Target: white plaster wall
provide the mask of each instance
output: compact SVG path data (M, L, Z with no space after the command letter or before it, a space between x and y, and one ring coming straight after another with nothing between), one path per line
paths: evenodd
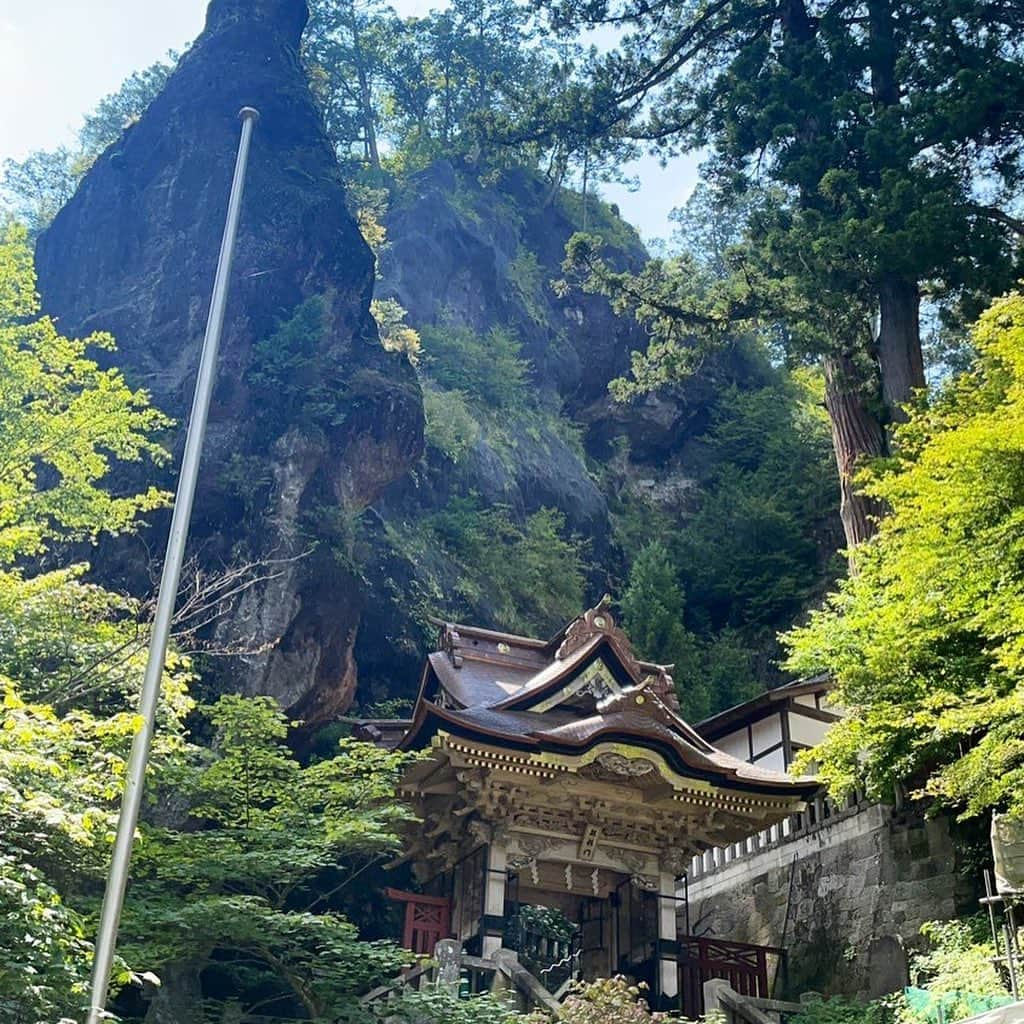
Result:
M797 712L793 712L789 716L790 737L793 742L807 746L815 746L821 741L830 727L831 723L801 715Z
M780 748L764 756L755 758L756 767L769 769L781 772L785 772L787 767L785 763L784 750Z
M714 742L715 747L743 761L749 761L749 745L746 726L740 731L727 734Z
M777 713L769 717L757 722L752 725L754 755L755 759L759 753L780 742L782 738L781 716Z

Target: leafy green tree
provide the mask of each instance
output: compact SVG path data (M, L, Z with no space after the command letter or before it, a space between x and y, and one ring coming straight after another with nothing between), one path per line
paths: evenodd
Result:
M357 1010L357 996L400 970L408 954L387 942L364 942L339 909L343 893L367 867L400 849L400 831L410 814L395 798L395 788L408 756L345 740L332 757L302 766L285 743L289 724L273 698L220 697L204 714L215 730L212 749L196 753L193 764L179 769L171 778L176 796L189 798L192 820L187 830L144 827L123 929L125 957L158 973L168 962L187 961L203 975L207 989L241 1005L246 1013L273 1014L274 1018L334 1021Z
M130 389L118 369L102 369L87 353L87 349L113 350L113 338L100 332L81 340L62 338L50 317L40 317L33 270L25 231L11 224L0 241L0 414L0 567L9 566L22 557L39 555L46 544L59 540L94 539L100 531L117 533L130 528L138 514L162 505L167 497L152 486L141 493L117 496L108 489L111 471L117 461L163 460L167 455L152 436L170 422L148 403L147 393Z
M100 718L83 711L59 717L49 706L28 704L19 696L15 681L0 675L5 690L0 735L0 949L0 1009L11 1024L29 1024L77 1016L83 1008L91 958L90 930L81 896L95 890L104 875L116 818L116 801L135 724L133 713ZM159 763L177 744L164 733L154 752ZM121 964L117 980L123 984L131 977Z
M4 161L0 183L0 195L18 220L29 227L34 236L46 226L73 195L84 170L79 158L63 145L52 151L34 151L21 161L10 159Z
M631 567L628 584L622 596L623 627L638 653L644 658L658 663L671 665L684 717L698 721L708 713L711 701L702 676L697 642L683 623L685 598L667 550L660 541L652 541L643 548Z
M774 627L791 621L819 586L823 568L820 550L829 532L836 491L831 477L829 436L825 414L820 406L821 378L809 373L787 374L762 366L767 378L762 387L723 386L716 400L704 445L710 468L700 478L701 487L692 512L673 535L672 546L689 600L712 629Z
M83 340L62 338L51 319L39 317L31 258L24 230L10 225L0 240L0 659L0 686L4 690L0 753L0 943L5 953L0 969L0 1006L5 1020L26 1024L75 1015L81 1010L91 955L87 911L105 872L126 756L137 722L128 709L141 675L137 604L84 581L85 565L39 570L41 560L51 564L59 544L132 529L137 516L166 502L156 489L119 495L110 492L110 477L116 462L165 458L153 435L169 422L149 405L144 392L130 390L118 370L102 370L87 354L90 346L110 351L113 340L100 334ZM166 676L155 765L172 762L182 748L181 718L190 708L184 687L188 666L175 657ZM131 978L122 966L118 981Z
M78 139L84 158L90 162L112 143L118 139L124 131L137 121L161 91L180 60L181 54L170 50L164 60L158 61L143 70L134 72L125 79L116 91L100 100L95 109L85 116L84 122L78 134Z
M427 614L443 613L454 620L461 620L469 610L498 628L534 635L552 632L578 613L583 604L586 545L580 538L567 534L564 516L555 509L543 508L518 523L506 507L498 505L483 506L477 494L453 496L441 510L420 517L414 526L391 524L388 530L393 547L429 575L433 592Z
M314 0L310 5L310 19L303 42L303 56L314 92L324 112L327 131L342 161L351 160L358 148L358 160L376 171L381 171L381 152L379 141L385 115L384 71L401 26L397 15L377 0L362 3L355 0Z
M418 18L400 19L393 9L375 0L314 0L303 55L316 93L326 116L328 131L343 161L378 172L382 170L415 171L438 159L463 155L483 164L517 162L522 154L506 139L498 140L494 125L514 122L529 92L525 83L545 81L550 65L544 46L534 45L531 12L512 0L456 0L447 7ZM536 160L536 149L527 149L530 160Z
M1022 224L1012 213L1021 180L1021 57L1017 32L1019 12L1011 4L968 8L948 0L913 3L896 0L697 3L553 0L548 5L561 25L620 25L624 32L616 51L592 62L594 88L608 104L607 124L668 154L710 147L709 173L725 204L757 187L770 197L750 221L726 282L709 296L694 286L686 265L656 264L637 276L613 274L580 239L569 254L591 288L606 291L652 327L653 343L634 363L634 381L623 390L643 390L693 370L695 340L714 344L730 325L768 319L785 322L790 352L823 360L843 497L844 524L850 546L871 535L880 509L860 499L850 483L860 462L888 451L887 429L902 418L902 406L925 384L919 314L922 288L950 302L1007 287L1016 273Z
M787 636L794 671L830 671L837 680L836 700L850 712L812 754L829 786L843 792L865 781L873 794L887 794L896 783L919 783L924 792L970 816L996 808L1024 815L1024 578L1021 546L1024 485L1024 297L1015 292L987 309L972 333L979 356L978 367L949 384L930 405L922 405L898 432L898 457L872 471L865 484L868 493L891 509L875 539L857 551L854 572L805 626Z

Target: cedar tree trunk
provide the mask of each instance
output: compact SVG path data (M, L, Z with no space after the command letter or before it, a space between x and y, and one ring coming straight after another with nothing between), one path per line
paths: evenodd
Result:
M823 363L826 384L825 401L830 420L833 444L841 490L840 514L848 550L875 534L877 519L883 511L880 503L858 492L854 486L854 477L865 461L884 455L887 448L885 430L877 415L868 407L864 378L848 355L831 355L824 358Z

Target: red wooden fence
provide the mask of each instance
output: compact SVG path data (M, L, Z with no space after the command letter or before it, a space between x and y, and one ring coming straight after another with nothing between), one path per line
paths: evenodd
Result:
M679 940L679 984L681 1008L686 1015L694 1018L703 1014L703 982L713 979L723 979L739 994L766 998L770 997L769 959L777 970L784 968L785 950L780 948L726 941L709 937L683 936Z
M450 936L450 901L446 898L428 896L390 888L386 888L385 892L389 899L405 903L405 911L402 942L402 946L418 954L432 955L436 944L439 940Z

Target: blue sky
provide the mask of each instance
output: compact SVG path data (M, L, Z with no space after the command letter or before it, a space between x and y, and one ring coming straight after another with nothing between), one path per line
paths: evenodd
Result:
M33 149L53 148L72 139L83 115L133 71L143 68L194 38L202 28L207 0L0 0L0 162L9 157L20 159ZM620 186L605 186L602 191L606 199L618 203L623 215L640 229L645 238L663 237L669 232L668 211L684 202L696 182L696 161L675 159L664 171L654 158L645 158L626 170L641 179L641 190L631 193ZM394 5L402 14L419 14L438 4L436 0L400 0Z

